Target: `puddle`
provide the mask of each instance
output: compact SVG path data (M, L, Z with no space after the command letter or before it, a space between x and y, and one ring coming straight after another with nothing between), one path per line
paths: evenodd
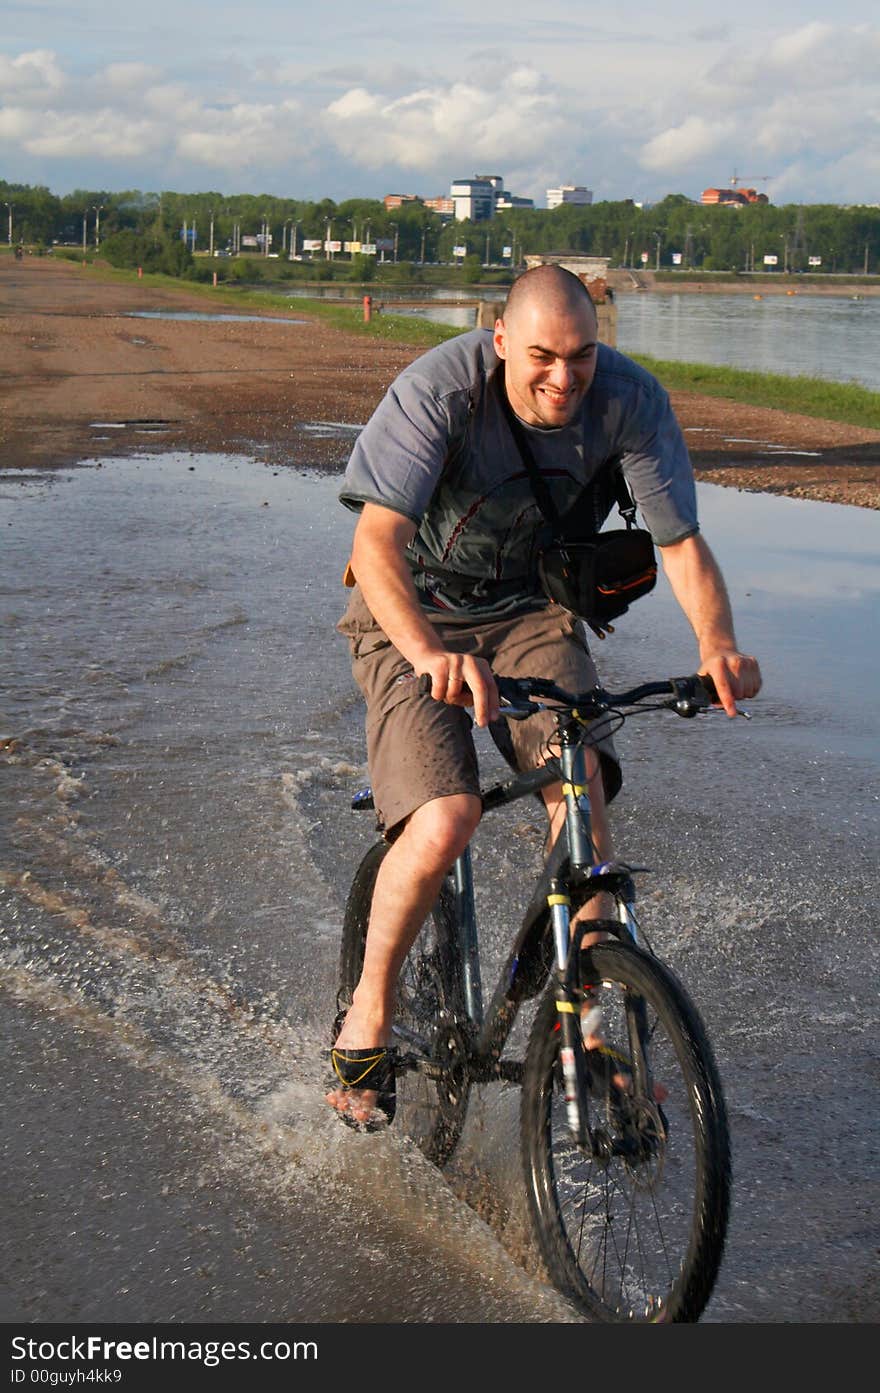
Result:
M766 448L759 450L758 453L763 455L778 456L782 455L791 456L797 456L815 458L822 458L822 452L820 451L794 449L783 446L770 445Z
M365 427L360 423L348 423L329 421L318 421L320 422L302 423L297 427L299 431L312 437L325 438L337 438L341 436L349 436L353 438L359 434Z
M232 313L213 313L190 311L154 311L134 311L126 312L125 317L132 317L146 319L197 322L233 322L248 323L305 324L310 321L298 318L284 318Z
M153 434L158 433L164 433L172 425L171 421L156 419L144 419L142 420L107 421L96 421L90 423L90 429L97 430L117 430L132 429L139 433Z

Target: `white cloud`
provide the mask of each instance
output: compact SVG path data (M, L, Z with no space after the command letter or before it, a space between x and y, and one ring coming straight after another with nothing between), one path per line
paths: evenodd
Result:
M162 136L150 121L123 119L118 112L110 108L88 113L64 113L49 111L42 117L39 130L31 129L22 139L23 147L33 154L65 159L80 156L86 149L95 157L111 161L128 160L136 163L162 146Z
M534 71L520 67L492 85L458 81L421 88L394 98L356 86L326 107L324 129L328 137L343 153L375 169L393 163L406 170L432 170L449 166L451 179L489 162L504 169L514 157L521 162L539 156L563 134L564 122L558 96Z
M120 62L111 64L105 67L99 77L108 88L123 93L128 93L156 81L160 74L157 68L149 64L130 62Z
M47 50L36 50L23 53L12 59L0 53L0 96L13 95L20 100L39 100L51 94L57 93L65 86L65 77L54 53Z
M681 124L661 132L644 146L641 157L643 167L660 171L678 171L713 151L731 131L731 123L706 120L703 116L693 115L687 117Z
M307 143L303 112L298 103L289 100L276 105L237 104L227 109L201 110L194 127L179 134L176 140L176 152L188 162L238 170L264 158L267 148L272 149L275 159L287 158L304 149Z

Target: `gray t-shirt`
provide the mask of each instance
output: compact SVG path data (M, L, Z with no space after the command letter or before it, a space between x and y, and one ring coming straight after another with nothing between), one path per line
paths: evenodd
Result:
M355 443L339 498L356 511L366 502L383 505L411 519L419 527L408 552L422 601L428 608L491 618L546 604L537 577L537 552L551 540L551 529L538 507L502 403L503 379L490 330L476 330L450 340L417 359L398 376ZM615 350L599 344L595 377L573 422L556 430L523 426L559 514L582 518L585 532L602 524L614 503L612 461L619 461L643 518L658 545L667 545L698 532L695 486L686 446L664 390L650 374Z

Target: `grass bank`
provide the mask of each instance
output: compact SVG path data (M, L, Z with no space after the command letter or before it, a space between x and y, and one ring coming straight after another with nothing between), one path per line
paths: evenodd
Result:
M780 375L693 363L660 360L644 355L630 355L659 379L668 391L687 391L726 399L753 406L768 407L867 428L880 430L880 394L858 385L835 383L813 377Z
M692 363L661 360L642 355L631 355L672 391L687 391L726 399L753 406L768 407L880 431L880 394L860 386L835 383L812 377L793 377ZM141 283L203 299L215 309L275 311L312 316L342 331L426 349L457 335L459 329L392 313L375 313L369 324L364 323L362 305L334 305L321 301L221 284L217 287L158 274L145 274ZM88 268L91 275L119 282L137 282L137 272L97 266Z

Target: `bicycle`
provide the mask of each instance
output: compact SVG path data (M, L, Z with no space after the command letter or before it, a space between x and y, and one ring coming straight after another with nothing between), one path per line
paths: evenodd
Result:
M484 1010L470 848L452 868L401 972L393 1034L398 1049L396 1125L438 1166L449 1160L462 1132L471 1084L498 1081L521 1085L521 1147L531 1219L540 1252L553 1283L587 1316L606 1321L697 1321L710 1296L722 1257L730 1199L730 1149L723 1091L706 1031L681 982L641 937L636 919L633 875L639 869L620 861L594 864L584 751L603 722L617 726L637 709L669 709L692 718L717 698L710 679L694 675L611 693L599 687L574 695L545 680L496 678L504 717L520 720L547 709L557 716L548 764L489 787L481 796L486 813L561 781L566 805L565 824L548 856L488 1008ZM373 887L387 844L380 841L367 852L355 875L345 911L335 1029L339 1029L361 971ZM573 913L596 893L612 896L615 916L588 924L606 939L586 949L569 929ZM524 1061L501 1058L515 1018L522 1004L543 992L529 1036ZM595 1008L601 1012L601 1045L587 1046L581 1017ZM353 809L373 807L371 789L352 799ZM430 692L430 679L421 678L421 692Z

